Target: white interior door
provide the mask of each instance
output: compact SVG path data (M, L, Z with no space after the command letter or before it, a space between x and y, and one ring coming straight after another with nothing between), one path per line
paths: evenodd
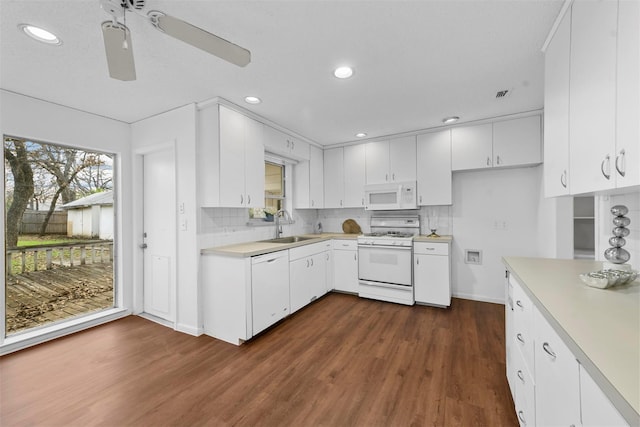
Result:
M165 149L160 151L145 154L143 160L143 206L144 254L143 259L144 265L143 306L144 312L171 322L175 321L176 238L175 185L175 162L173 149Z

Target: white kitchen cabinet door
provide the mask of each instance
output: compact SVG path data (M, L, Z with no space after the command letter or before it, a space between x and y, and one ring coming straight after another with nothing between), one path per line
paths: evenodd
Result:
M494 166L492 161L493 155L492 147L493 141L493 125L490 123L478 125L456 127L451 129L452 157L452 171L464 170L488 168Z
M452 182L451 159L451 129L443 131L425 134L417 136L417 180L418 204L422 206L427 205L452 205Z
M389 140L389 181L394 182L416 181L416 136L407 136L409 137L396 138Z
M309 144L280 131L269 126L265 126L265 136L264 147L266 151L286 157L298 160L309 160Z
M535 415L537 425L545 426L560 425L580 425L581 421L579 365L575 357L559 336L538 310L534 307L534 330L535 352Z
M621 188L640 184L640 45L640 2L632 0L620 0L618 4L617 80L616 137L616 150L615 154L616 170L616 187Z
M415 302L446 307L450 306L451 299L450 282L449 259L449 255L434 255L414 254L414 282Z
M626 426L630 425L626 421L620 414L586 370L581 364L579 368L580 382L581 418L583 427L598 427L605 426L610 427L621 426Z
M358 263L357 250L343 250L335 249L334 245L334 289L338 291L347 292L356 294L358 291Z
M324 252L325 260L325 278L326 280L324 293L328 292L334 289L334 272L333 251L331 248L332 244L329 244L329 248Z
M310 146L309 165L309 188L310 208L314 208L316 209L324 207L324 167L323 150L314 146Z
M364 207L364 187L366 183L366 177L365 144L357 144L359 145L348 146L344 147L344 184L345 188L344 193L344 207Z
M609 189L615 186L616 70L616 62L617 1L603 1L585 0L572 3L570 70L570 161L569 170L572 194L576 194Z
M534 345L533 316L534 306L531 300L512 274L509 279L513 287L514 315L514 325L513 332L516 345L521 352L528 368L533 373L534 371L534 353L535 349Z
M324 295L326 292L326 255L322 252L290 262L290 299L291 313L295 312Z
M220 129L220 205L224 207L245 207L245 152L244 133L245 117L239 113L219 105ZM212 168L217 165L211 165Z
M324 208L341 208L344 204L344 176L343 147L328 149L324 151Z
M569 99L571 10L569 9L561 21L545 53L544 115L544 193L546 197L552 197L570 194L569 175Z
M297 160L309 160L310 152L310 145L306 142L292 136L288 136L291 146L291 157Z
M508 280L510 273L507 271L505 282L505 353L506 374L512 397L515 401L516 376L515 359L517 350L514 341L514 336L513 332L514 328L513 292L513 287Z
M500 121L493 123L493 167L504 167L526 165L534 165L542 162L541 119L539 115L532 116L508 120Z
M245 138L244 161L244 176L245 194L246 194L244 207L263 207L265 195L265 175L264 138L264 125L250 118L245 117Z
M199 203L201 207L220 207L220 177L218 164L220 164L219 115L218 105L212 105L198 111L197 166L198 181L197 183Z
M383 141L379 141L369 142L365 144L366 169L366 184L376 184L390 182L389 171L389 143L388 139Z

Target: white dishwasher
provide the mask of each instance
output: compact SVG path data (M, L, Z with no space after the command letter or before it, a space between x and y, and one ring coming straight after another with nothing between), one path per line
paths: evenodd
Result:
M289 287L289 250L284 250L263 255L252 257L252 268L251 275L252 291L251 295L253 336L287 316L290 310Z

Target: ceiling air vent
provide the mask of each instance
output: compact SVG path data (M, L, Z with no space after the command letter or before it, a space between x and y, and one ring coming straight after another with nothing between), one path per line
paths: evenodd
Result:
M497 91L496 95L495 96L496 99L501 99L507 97L510 92L508 89L503 90Z

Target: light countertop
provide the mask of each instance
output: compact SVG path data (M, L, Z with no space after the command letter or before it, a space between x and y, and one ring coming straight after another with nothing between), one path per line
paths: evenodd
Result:
M264 241L260 241L248 242L230 245L201 249L201 255L211 255L211 254L235 257L250 257L278 251L290 249L296 247L328 240L333 239L356 239L358 234L332 233L321 233L319 234L306 234L301 236L308 237L313 237L312 239L291 243L276 243Z
M428 237L428 235L420 235L415 237L414 238L414 242L430 242L447 243L451 243L453 239L453 236L447 235L442 235L438 237Z
M508 269L522 286L539 310L627 421L632 425L640 424L640 278L628 285L606 289L593 288L586 285L579 279L579 274L600 270L603 262L584 260L568 260L518 257L504 257L503 261Z

